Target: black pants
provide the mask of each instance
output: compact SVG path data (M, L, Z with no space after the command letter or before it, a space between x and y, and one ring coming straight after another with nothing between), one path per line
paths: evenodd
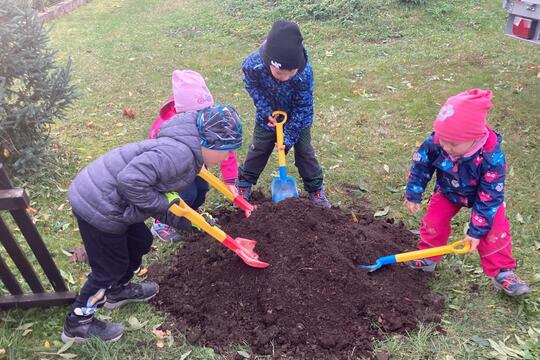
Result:
M255 185L260 175L264 169L272 152L275 148L276 136L274 132L266 130L260 126L256 125L254 130L253 141L249 149L245 162L239 168L239 181L244 182L248 182ZM320 166L311 143L311 128L306 128L301 131L300 138L294 146L294 150L295 164L304 183L304 189L308 192L313 192L322 189L323 185L323 172Z
M110 287L126 283L133 277L134 271L138 269L142 262L143 255L149 252L153 239L151 232L144 223L137 223L129 226L124 234L113 234L102 232L76 215L80 232L87 254L91 272L72 306L79 315L90 315L94 313L96 308L103 304L106 300L106 295Z

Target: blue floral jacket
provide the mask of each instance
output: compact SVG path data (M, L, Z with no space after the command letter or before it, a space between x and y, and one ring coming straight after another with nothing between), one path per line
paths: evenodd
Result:
M472 208L470 224L467 235L479 239L485 237L492 227L494 217L499 207L503 204L506 168L505 156L501 148L502 136L491 130L486 143L480 150L470 157L462 158L453 162L440 145L436 136L432 133L423 143L413 157L413 163L410 170L406 190L406 200L417 203L421 202L423 193L434 172L436 172L435 192L440 192L449 200L458 205Z
M314 82L312 68L308 59L305 69L287 81L283 82L276 80L272 75L268 67L263 61L257 49L243 61L242 67L244 84L256 107L256 123L270 132L276 130L267 126L268 118L275 110L285 111L288 115L288 120L284 127L284 143L287 148L291 148L299 139L301 130L311 126L313 121L313 98Z

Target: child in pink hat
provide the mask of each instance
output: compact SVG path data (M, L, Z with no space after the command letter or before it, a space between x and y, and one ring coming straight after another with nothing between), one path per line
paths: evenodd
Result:
M213 97L207 87L203 77L198 73L192 70L175 70L172 75L172 91L173 95L166 100L154 122L149 133L149 139L156 138L163 123L177 115L189 112L197 112L214 105ZM207 183L202 178L197 177L194 183L179 196L192 208L197 209L204 203L209 188ZM221 172L223 180L234 194L238 193L235 185L238 174L238 165L236 156L234 151L230 151L228 158L221 163ZM181 239L180 235L171 227L154 219L151 230L153 234L161 240L168 241L176 241Z
M405 205L412 214L418 212L421 207L422 195L435 172L436 182L434 191L429 201L428 209L421 222L419 250L447 244L451 231L451 220L463 206L471 209L471 217L466 238L471 244L471 252L478 251L484 273L491 278L495 287L510 296L518 296L530 292L528 286L513 273L517 263L512 256L512 249L510 225L505 213L504 193L506 166L505 155L501 148L502 136L488 127L487 120L488 112L492 105L492 92L488 90L473 89L449 98L441 109L434 123L434 131L423 143L414 155L407 183ZM412 268L430 272L434 271L440 256L406 263Z

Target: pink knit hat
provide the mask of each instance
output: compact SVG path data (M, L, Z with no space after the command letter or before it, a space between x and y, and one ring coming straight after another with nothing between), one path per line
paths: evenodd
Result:
M454 141L466 141L480 139L488 132L487 121L487 114L492 105L491 100L493 96L491 90L473 89L449 98L441 109L434 123L434 130L437 136L445 140Z
M197 111L214 105L213 97L208 89L202 76L197 72L190 70L175 70L172 75L172 90L174 98L176 112L179 113L193 111Z

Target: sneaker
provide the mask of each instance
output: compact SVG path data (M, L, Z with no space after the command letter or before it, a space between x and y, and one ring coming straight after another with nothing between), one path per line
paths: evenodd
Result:
M72 313L71 313L66 316L61 336L61 340L65 343L72 342L83 342L93 338L98 338L105 342L113 342L119 340L122 336L125 330L123 324L104 322L97 319L93 316L78 316Z
M251 197L252 191L252 184L248 182L244 181L238 181L237 186L239 195L240 195L247 201L249 201Z
M152 222L151 232L154 236L163 241L180 241L182 238L178 232L172 227L156 220L154 220L153 224Z
M327 198L325 193L323 189L314 192L310 192L308 196L308 199L314 204L321 207L326 208L331 208L331 204Z
M143 282L139 284L129 283L126 285L121 285L111 289L108 294L107 302L103 305L106 309L115 309L125 304L133 302L145 302L156 296L159 291L159 286L157 283L148 281L149 282Z
M503 291L509 296L514 297L526 294L530 292L530 290L526 283L521 280L512 270L502 270L498 275L492 278L492 282L495 288Z
M418 260L414 260L405 262L405 265L412 269L421 270L425 272L432 272L434 271L437 264L435 261L427 259L422 259Z

